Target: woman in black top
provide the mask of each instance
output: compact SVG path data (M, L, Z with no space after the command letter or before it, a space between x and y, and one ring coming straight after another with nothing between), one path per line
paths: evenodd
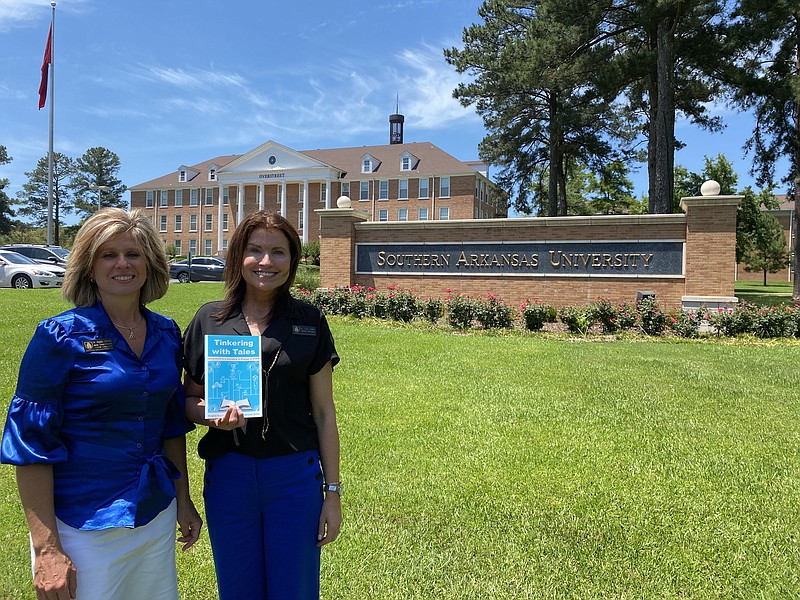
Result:
M339 360L325 316L314 306L295 300L289 292L297 271L301 249L298 233L282 216L260 210L246 217L235 230L230 244L225 273L225 300L201 306L185 333L185 377L187 417L210 428L199 444L199 455L206 460L204 495L207 523L213 551L220 599L261 598L295 600L319 598L320 547L337 539L341 523L338 432L332 392L332 368ZM263 416L245 419L242 410L233 404L221 418L205 419L205 372L204 339L207 334L261 336Z

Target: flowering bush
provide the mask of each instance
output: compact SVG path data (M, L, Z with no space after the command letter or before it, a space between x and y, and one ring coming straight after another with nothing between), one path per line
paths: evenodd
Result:
M458 329L466 329L471 327L475 314L475 310L473 301L456 293L448 295L446 300L447 304L448 320L451 326Z
M489 294L485 301L476 301L473 305L474 316L484 329L501 328L512 328L514 317L512 308L504 303L494 295Z
M618 311L616 306L606 299L599 298L588 308L591 312L593 321L597 321L601 323L604 331L608 333L612 333L619 329L618 316Z
M570 332L585 335L594 322L592 311L590 307L582 307L578 308L566 306L558 309L558 317L567 327Z
M619 329L631 329L636 326L637 318L637 313L636 308L623 302L617 305L616 310L616 324Z
M793 312L797 309L781 306L761 307L754 317L753 332L756 336L763 338L782 337L790 337L795 335L796 331L796 323L793 317Z
M701 310L686 310L681 309L674 311L670 311L667 316L667 324L672 331L678 336L688 338L696 338L699 334L700 327L705 317L705 311Z
M444 314L444 305L440 300L427 297L418 302L418 309L423 319L433 324L435 324Z
M411 291L392 291L387 294L387 312L388 318L403 322L410 322L417 316L418 310L416 298Z
M735 309L729 310L721 308L715 312L709 312L708 318L711 325L715 327L720 334L733 337L739 335L753 332L755 317L758 310L756 306L742 301Z
M527 298L525 302L520 308L525 324L526 329L530 331L537 331L541 330L545 323L553 320L555 316L551 314L553 309L539 300L532 301Z
M640 323L642 331L646 334L656 336L662 334L667 323L667 316L660 308L654 298L644 298L638 302L637 307L638 319Z

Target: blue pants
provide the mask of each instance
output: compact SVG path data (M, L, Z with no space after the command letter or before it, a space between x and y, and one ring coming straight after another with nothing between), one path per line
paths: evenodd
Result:
M307 451L284 456L257 459L233 453L206 462L204 493L206 522L212 546L220 600L319 600L320 550L316 545L318 524L323 498L321 489L322 477L318 451Z

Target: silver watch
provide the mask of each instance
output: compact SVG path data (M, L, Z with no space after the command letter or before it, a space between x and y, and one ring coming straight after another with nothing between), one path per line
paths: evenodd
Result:
M341 483L329 483L331 484L326 483L323 487L324 492L328 493L329 492L334 492L341 496L342 494L342 487Z

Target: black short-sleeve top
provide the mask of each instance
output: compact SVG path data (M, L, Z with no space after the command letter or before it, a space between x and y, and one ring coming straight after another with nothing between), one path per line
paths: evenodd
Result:
M200 456L207 460L232 452L260 458L282 455L319 448L319 442L316 426L312 418L309 385L309 377L317 373L330 361L334 367L339 361L330 329L323 313L315 306L290 298L284 309L275 315L262 335L262 364L265 370L274 363L263 389L266 395L265 403L268 426L264 434L264 418L251 418L247 420L246 431L239 428L235 432L210 428L201 440L198 449ZM221 302L211 302L200 308L184 333L184 366L191 379L204 386L205 376L204 335L252 335L240 310L234 310L226 319L219 321L211 315L220 309Z

